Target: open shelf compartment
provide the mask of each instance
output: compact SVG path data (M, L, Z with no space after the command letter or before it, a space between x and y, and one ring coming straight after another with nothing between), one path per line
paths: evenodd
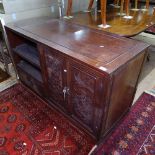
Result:
M38 81L42 83L43 82L42 79L41 72L37 69L25 61L21 60L20 63L17 64L17 67L21 69L19 70L22 70L26 73L30 75L32 77Z
M37 50L37 48L25 43L18 45L17 47L12 50L21 57L37 67L40 68L39 54Z

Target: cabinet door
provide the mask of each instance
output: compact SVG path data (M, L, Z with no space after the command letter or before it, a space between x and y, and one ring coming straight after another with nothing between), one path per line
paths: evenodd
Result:
M104 91L103 78L99 76L93 71L89 68L82 67L79 63L70 62L68 66L68 74L67 79L70 90L69 91L69 98L68 102L73 118L80 122L82 125L95 135L99 134L103 117L104 103Z
M44 54L45 64L46 76L48 92L48 98L53 102L58 105L62 108L65 109L67 101L66 100L65 94L63 92L64 87L65 89L66 83L66 71L65 66L66 66L64 57L59 54L54 50L50 49L47 47L48 48L44 48Z

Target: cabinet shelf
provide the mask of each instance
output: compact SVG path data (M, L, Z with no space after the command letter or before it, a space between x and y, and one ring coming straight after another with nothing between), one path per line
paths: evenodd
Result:
M34 47L30 45L26 44L22 44L13 49L13 51L21 57L37 67L40 68L39 54L38 53L37 48Z
M32 77L38 81L42 83L43 82L42 79L41 72L37 69L32 66L28 63L22 60L21 59L20 63L17 64L17 67L21 69L19 70L22 70L26 73L30 75Z

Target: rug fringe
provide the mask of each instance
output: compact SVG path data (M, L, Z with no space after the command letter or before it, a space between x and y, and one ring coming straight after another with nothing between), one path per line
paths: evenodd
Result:
M97 145L94 145L93 147L88 154L89 155L91 155L93 152L97 147Z

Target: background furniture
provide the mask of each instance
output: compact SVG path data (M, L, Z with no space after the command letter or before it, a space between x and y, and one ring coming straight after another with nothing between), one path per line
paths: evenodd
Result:
M155 0L150 0L150 3L155 4ZM146 0L139 0L139 2L146 2Z
M136 35L144 31L148 28L155 24L155 16L153 12L153 6L151 5L149 6L149 10L144 10L143 8L145 7L145 3L141 3L141 5L138 1L138 6L139 10L133 10L134 7L135 9L134 2L129 9L129 7L127 7L128 17L131 17L131 19L124 18L126 11L125 6L123 10L123 12L120 7L116 7L111 5L109 5L110 1L107 5L106 15L105 12L106 11L104 11L104 15L101 18L101 12L103 12L103 11L99 12L98 13L97 9L93 10L90 12L83 12L81 11L73 14L71 15L75 18L71 18L68 20L66 21L82 25L96 29L103 30L101 31L106 31L112 33L122 36L129 37ZM100 3L98 3L98 8L100 8ZM111 26L107 28L106 25L107 25ZM101 25L103 27L98 27ZM105 10L106 9L101 9L103 10ZM104 26L105 24L105 28Z

